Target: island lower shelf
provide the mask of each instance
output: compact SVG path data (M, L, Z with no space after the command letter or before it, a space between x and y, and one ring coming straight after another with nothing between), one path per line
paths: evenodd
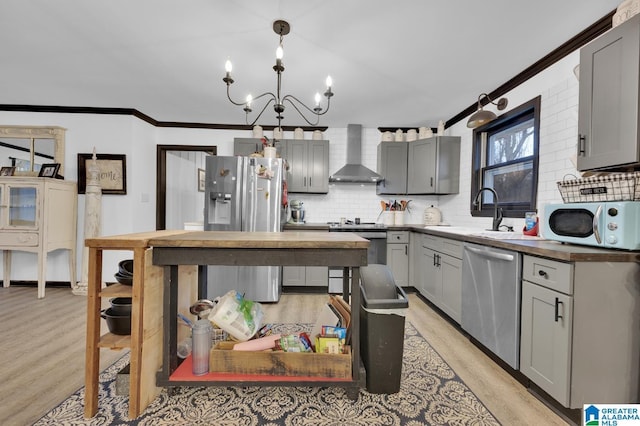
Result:
M167 382L158 384L162 386L186 386L191 385L214 386L221 386L238 385L245 386L265 384L298 386L304 383L312 383L316 386L325 384L329 386L333 385L350 386L350 385L359 386L361 385L360 381L356 382L352 379L351 374L345 378L316 376L305 376L297 375L289 376L281 375L249 374L212 372L202 375L192 375L192 359L189 355L178 367L172 374Z

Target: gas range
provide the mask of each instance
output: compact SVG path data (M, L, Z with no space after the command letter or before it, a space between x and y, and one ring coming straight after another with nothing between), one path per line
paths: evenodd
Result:
M329 226L329 231L338 231L351 232L355 231L378 230L386 230L386 226L384 224L369 222L365 222L355 223L354 221L348 220L343 223L341 222L326 222Z
M387 256L386 250L387 232L387 226L383 224L370 222L364 222L348 220L343 222L328 222L329 228L329 232L352 232L361 237L369 240L370 243L367 252L367 262L370 264L386 264ZM340 267L329 267L329 293L341 293L345 291L343 278L344 268Z

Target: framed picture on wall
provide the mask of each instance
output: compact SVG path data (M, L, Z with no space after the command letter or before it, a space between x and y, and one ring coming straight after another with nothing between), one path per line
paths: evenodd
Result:
M204 192L205 190L205 170L200 168L197 169L198 190L200 192Z
M99 171L99 179L102 190L102 194L111 194L126 195L126 155L116 154L96 154L96 160ZM88 177L88 162L92 160L92 154L82 154L77 154L78 168L78 194L85 194Z

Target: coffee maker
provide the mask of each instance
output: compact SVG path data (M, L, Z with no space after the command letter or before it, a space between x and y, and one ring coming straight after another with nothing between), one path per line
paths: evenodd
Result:
M303 206L303 202L299 200L291 200L290 204L291 218L291 223L305 223L305 211Z

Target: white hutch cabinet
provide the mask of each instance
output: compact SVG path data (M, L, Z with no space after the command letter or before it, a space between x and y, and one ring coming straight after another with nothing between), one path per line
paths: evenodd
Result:
M22 251L36 253L38 257L37 279L38 283L38 298L43 298L45 293L47 253L60 249L69 250L69 269L71 286L76 284L76 257L77 191L75 182L42 177L27 177L11 176L9 177L0 177L0 250L4 251L3 262L3 287L10 286L11 264L11 251Z

